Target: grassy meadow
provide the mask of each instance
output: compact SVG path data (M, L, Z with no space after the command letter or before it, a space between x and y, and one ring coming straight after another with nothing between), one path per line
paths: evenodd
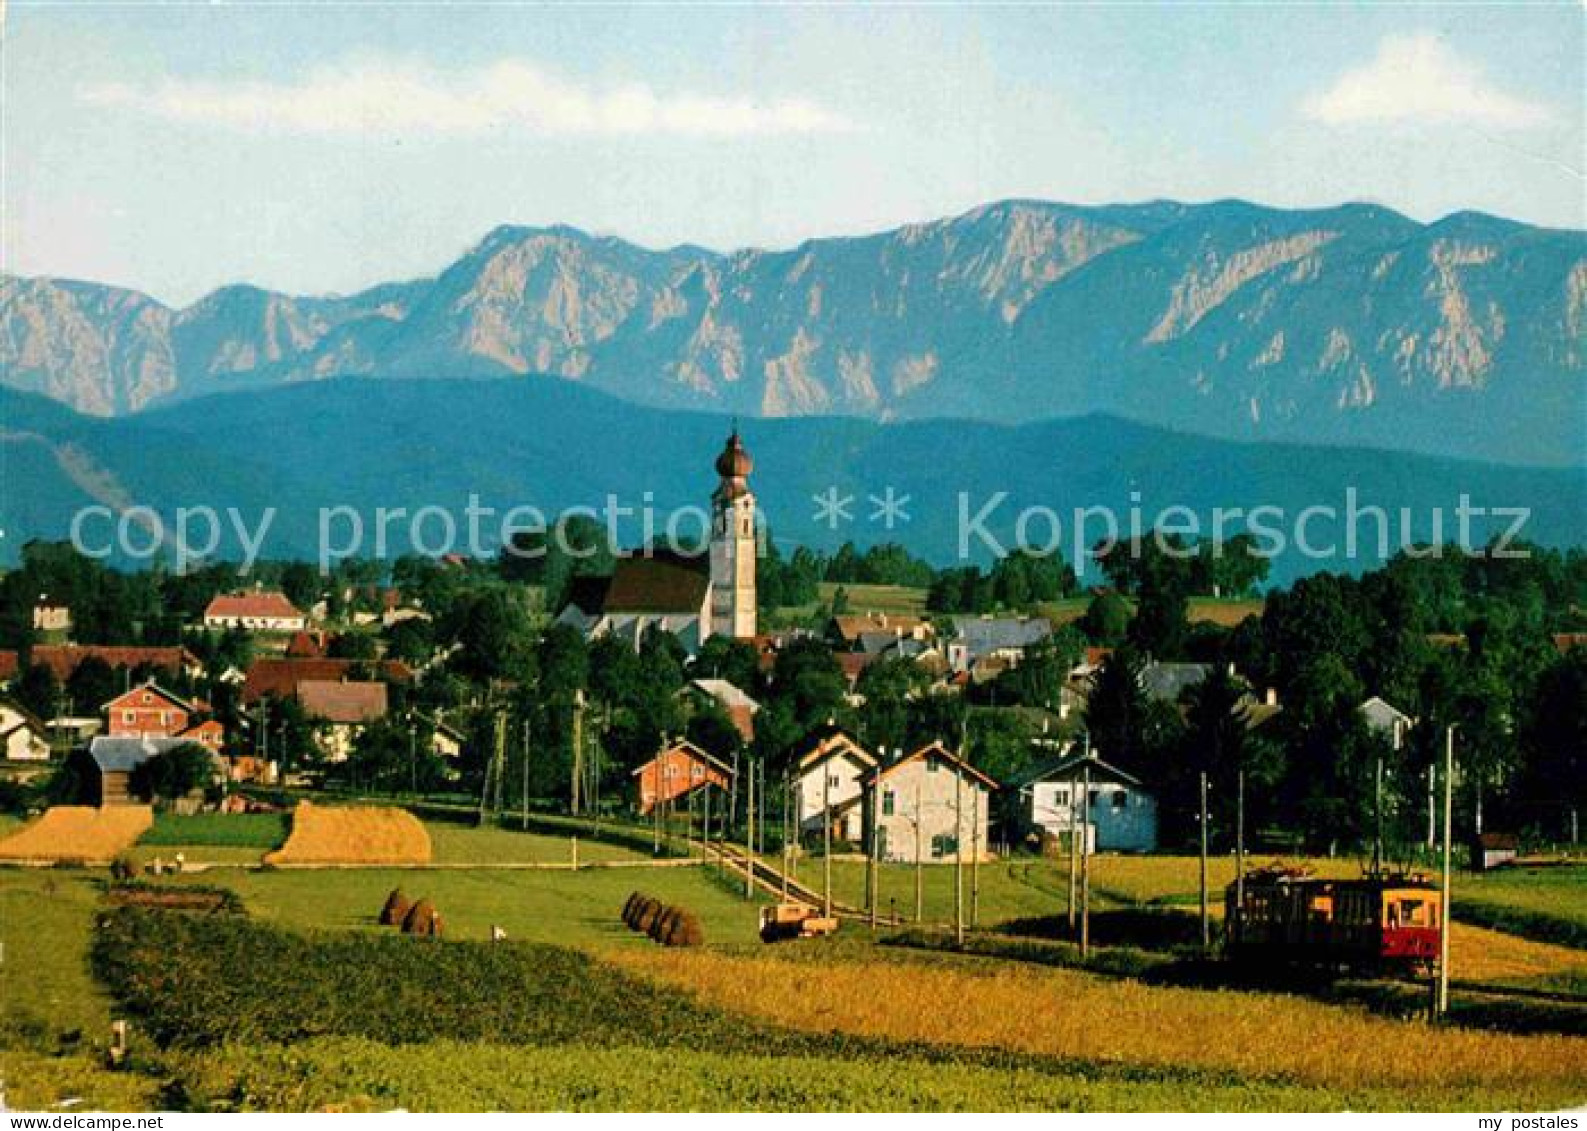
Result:
M571 857L570 836L428 821L436 868L289 870L225 867L157 882L234 891L246 917L106 907L104 869L0 869L0 923L8 945L0 973L0 1065L11 1106L140 1109L161 1104L224 1110L540 1109L987 1110L1444 1110L1557 1108L1587 1101L1587 1036L1524 1034L1397 1020L1343 999L1172 984L1136 975L1126 958L1089 967L876 945L895 933L847 923L836 938L767 948L756 939L756 906L734 879L705 866L467 869L466 863L562 863ZM1456 976L1579 990L1587 951L1462 922L1454 935ZM979 867L981 928L1021 934L1062 931L1068 862L1023 858ZM1195 858L1098 856L1092 865L1099 917L1147 913L1192 922L1198 865ZM1582 914L1581 873L1556 867L1457 879L1457 897L1570 920ZM707 944L694 950L666 950L623 928L618 911L635 888L696 912ZM283 832L279 821L219 825L170 818L156 824L140 853L194 841L256 856ZM446 923L443 941L404 938L374 922L388 892L433 900ZM953 867L925 867L926 919L942 924L953 915ZM133 1067L111 1073L102 1060L112 1015L134 1018ZM882 898L913 911L913 867L884 867ZM847 903L863 900L864 863L834 860L834 892ZM648 853L580 838L581 862L641 863ZM822 862L805 859L800 875L819 890ZM1354 875L1355 861L1312 862L1321 871ZM1213 861L1214 892L1232 875L1232 861ZM506 930L506 944L488 943L492 926Z

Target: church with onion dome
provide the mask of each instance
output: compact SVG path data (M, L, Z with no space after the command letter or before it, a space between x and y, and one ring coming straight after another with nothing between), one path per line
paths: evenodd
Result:
M757 624L756 570L757 560L756 503L748 482L754 463L735 427L714 463L719 482L711 497L711 526L707 552L697 555L659 548L618 558L611 576L574 578L567 603L557 617L558 623L570 624L590 639L615 633L637 647L646 632L654 627L675 635L691 655L713 634L745 639L755 636Z

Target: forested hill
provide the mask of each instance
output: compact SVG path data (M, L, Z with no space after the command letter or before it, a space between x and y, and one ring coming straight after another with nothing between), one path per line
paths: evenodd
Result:
M12 562L28 538L65 538L78 508L95 502L118 510L141 503L168 517L179 507L236 507L252 529L265 508L275 508L265 556L315 556L321 508L352 507L372 539L377 508L446 507L462 531L470 495L497 511L528 503L551 515L573 505L604 507L609 494L629 508L704 506L715 485L714 459L731 424L726 417L639 407L560 381L347 381L204 398L116 420L82 416L40 397L1 390L4 556ZM1016 425L946 420L882 423L852 418L805 418L741 422L756 465L751 481L779 543L825 547L895 541L942 565L957 561L963 520L984 514L983 527L1007 546L1023 508L1040 507L1024 524L1027 541L1046 543L1056 516L1065 556L1071 560L1075 508L1111 507L1126 525L1137 507L1146 526L1169 505L1186 506L1209 522L1213 508L1280 507L1293 519L1307 506L1345 508L1352 488L1359 506L1387 507L1397 540L1400 508L1411 508L1413 536L1429 537L1433 509L1443 508L1444 538L1453 539L1461 494L1478 507L1530 507L1526 538L1569 547L1587 542L1587 473L1578 470L1518 468L1364 449L1249 444L1178 434L1101 415ZM1367 568L1375 562L1376 522L1358 524L1361 556L1346 561L1343 526L1314 520L1310 540L1336 550L1313 560L1290 551L1274 562L1274 581L1326 568ZM387 524L389 555L411 549L408 518ZM831 490L847 502L835 521L822 521L815 497ZM890 487L902 507L888 530L878 502ZM619 524L624 544L637 544L644 534L635 519ZM972 535L965 548L980 562L992 555L987 541ZM1473 522L1476 541L1510 523ZM228 534L220 553L238 556L238 540ZM1105 532L1094 519L1087 543Z

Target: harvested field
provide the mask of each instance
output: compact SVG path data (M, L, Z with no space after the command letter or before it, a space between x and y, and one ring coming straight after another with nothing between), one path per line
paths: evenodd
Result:
M133 845L153 823L152 808L146 805L124 805L99 808L84 806L57 806L46 811L40 818L0 841L0 861L42 863L74 860L90 864L104 864Z
M657 948L614 951L608 957L615 965L693 995L703 1005L799 1030L910 1042L942 1043L1169 1070L1236 1073L1252 1079L1277 1077L1314 1087L1420 1088L1436 1095L1485 1094L1537 1106L1580 1103L1587 1095L1581 1074L1587 1039L1568 1036L1525 1036L1456 1029L1368 1016L1352 1009L1279 995L1162 987L1063 970L963 961L937 964L835 959L821 965L819 977L806 977L797 959Z
M291 832L284 847L263 857L266 864L280 866L326 864L425 864L431 861L431 841L423 824L409 812L395 807L326 807L303 800L293 812Z

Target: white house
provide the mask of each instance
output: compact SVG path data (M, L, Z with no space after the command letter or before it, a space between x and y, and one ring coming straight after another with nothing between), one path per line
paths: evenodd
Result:
M834 835L846 841L861 843L866 834L865 805L866 782L879 766L879 760L840 728L828 726L812 735L807 749L795 762L793 769L799 828L803 833L820 833L826 817L832 819Z
M51 751L45 723L25 707L13 701L0 699L0 746L6 761L43 761L49 759Z
M252 631L293 632L304 630L308 619L280 592L261 591L248 593L215 596L206 608L203 619L204 627L211 629L239 628Z
M1358 710L1369 728L1398 744L1415 722L1412 717L1380 697L1374 696L1359 704Z
M929 744L871 775L870 786L876 792L877 852L882 860L890 862L953 862L962 853L962 859L987 858L989 815L993 793L999 788L994 780L955 756L939 743Z
M1069 754L1026 775L1019 784L1022 814L1032 827L1065 839L1083 829L1090 851L1149 852L1157 848L1157 809L1155 797L1135 777L1105 762L1093 754ZM1089 814L1085 803L1087 770L1089 774Z

